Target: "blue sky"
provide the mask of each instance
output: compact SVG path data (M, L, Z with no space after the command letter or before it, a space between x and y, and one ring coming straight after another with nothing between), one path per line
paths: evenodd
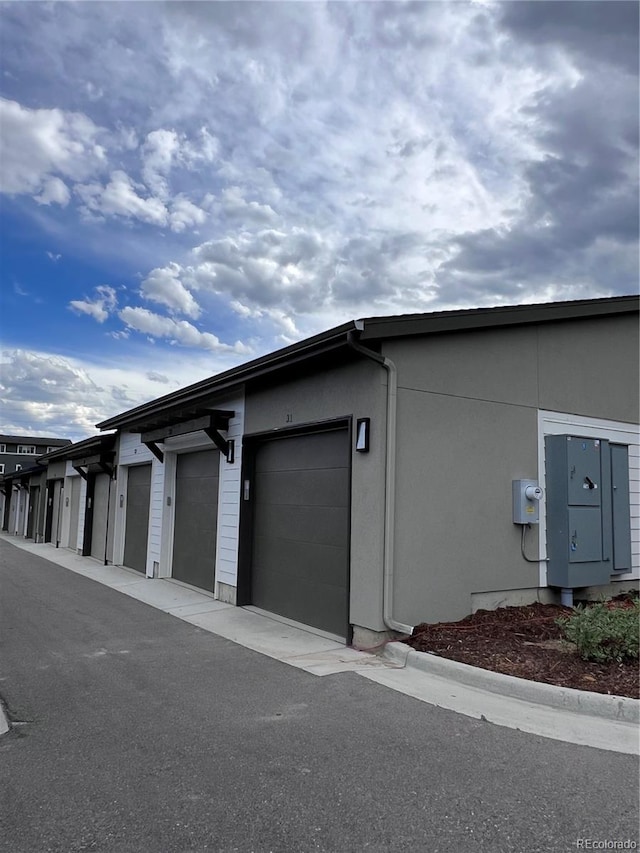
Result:
M519 2L333 3L100 3L0 3L0 253L2 362L0 430L84 438L98 420L354 317L607 296L638 291L638 5L634 2Z

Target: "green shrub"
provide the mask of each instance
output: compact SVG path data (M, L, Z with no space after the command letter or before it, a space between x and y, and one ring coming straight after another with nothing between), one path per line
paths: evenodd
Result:
M588 606L578 605L570 616L559 618L557 622L567 640L575 644L582 659L599 662L618 661L639 658L640 600L636 599L631 607L608 608L603 602Z

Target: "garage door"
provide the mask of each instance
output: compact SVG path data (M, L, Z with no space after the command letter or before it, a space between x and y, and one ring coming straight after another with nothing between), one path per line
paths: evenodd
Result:
M77 551L78 528L80 502L81 482L81 477L73 477L71 481L70 514L68 548L74 551Z
M58 547L60 540L62 499L63 495L63 480L56 480L53 484L53 497L52 502L51 525L50 541L54 543Z
M27 532L27 538L33 539L36 526L39 498L39 493L40 491L39 486L30 487Z
M251 577L251 599L255 606L346 638L348 627L349 528L350 463L348 433L344 429L267 441L258 447L255 455L253 515L253 543Z
M219 451L207 450L177 456L175 503L174 542L172 576L176 579L209 591L214 591L219 477Z
M151 472L151 464L129 467L127 481L127 493L125 543L123 565L141 572L146 573L147 542L148 535L150 494Z
M109 494L111 479L108 474L95 474L95 481L93 499L92 531L91 548L91 555L104 562L106 558L106 542L108 525L107 521L109 509Z

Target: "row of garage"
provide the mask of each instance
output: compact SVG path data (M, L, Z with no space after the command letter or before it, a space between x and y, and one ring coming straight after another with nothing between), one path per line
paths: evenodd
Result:
M349 523L350 453L348 428L343 427L246 442L242 499L228 488L229 462L217 448L176 452L169 470L171 479L162 483L166 530L157 550L148 540L155 518L152 497L153 468L162 466L158 461L126 466L126 499L123 510L124 542L122 564L152 576L169 577L239 603L244 603L345 638L348 631ZM216 573L216 566L223 566L226 559L237 570L230 574ZM165 449L165 461L172 452ZM226 502L220 507L221 493Z
M348 635L350 452L348 421L343 421L246 441L242 503L238 491L242 449L238 446L233 463L200 431L188 434L188 441L164 442L164 451L156 457L135 434L97 436L50 454L42 465L8 479L5 488L10 487L3 529L110 564L116 563L151 577L169 577L236 603L244 603L346 639ZM233 565L230 573L216 572L216 566L224 568L225 560ZM240 503L247 507L240 524ZM237 571L239 552L244 562ZM233 415L241 423L240 410Z
M625 469L624 496L614 530L624 554L603 576L607 581L635 583L640 575L640 439L638 435L638 388L631 370L615 371L616 364L631 364L638 345L638 300L624 298L356 321L118 415L97 425L104 433L47 455L43 471L20 472L11 479L3 529L157 578L188 584L231 604L246 605L360 645L373 645L377 637L410 630L417 622L459 619L474 609L556 596L548 581L548 540L543 497L540 524L523 531L512 519L512 481L528 477L544 485L549 474L545 443L550 435L585 437L617 448ZM587 345L592 356L590 376L585 378L579 354Z

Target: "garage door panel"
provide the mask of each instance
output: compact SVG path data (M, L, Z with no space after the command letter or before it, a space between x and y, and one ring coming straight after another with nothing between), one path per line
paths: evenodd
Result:
M147 543L148 535L151 476L151 464L128 467L127 482L127 499L124 556L123 565L146 574Z
M176 462L174 537L172 576L184 582L209 591L214 590L219 478L219 451L212 449L179 455Z
M344 585L333 584L319 580L307 579L301 588L300 578L293 577L285 570L272 572L268 586L260 590L261 607L269 611L305 624L343 636L348 616Z
M200 506L204 503L210 503L212 490L215 490L217 496L218 478L208 476L199 478L189 477L182 480L181 499L184 506L192 506L196 507Z
M348 518L343 508L331 507L313 507L289 506L285 515L280 506L264 505L258 514L255 530L256 535L303 542L332 545L346 547L348 540Z
M346 508L348 504L348 471L344 469L281 472L266 472L256 476L255 485L257 500L261 500L260 495L268 495L268 503L274 505L341 506Z
M107 521L109 500L110 478L109 474L96 474L95 479L93 501L92 536L91 541L91 556L103 560L106 558L106 549Z
M192 478L198 479L207 476L218 477L219 473L219 453L212 445L211 449L179 454L176 461L179 468L179 476L181 480Z
M256 589L261 589L262 579L272 574L280 576L285 575L290 578L293 584L303 584L311 581L345 588L345 571L347 567L347 558L344 548L317 543L308 543L270 537L256 537L256 544L261 556L255 562Z
M256 473L278 470L282 471L309 470L316 468L344 468L349 466L349 452L348 443L339 440L345 431L337 431L308 435L290 437L282 441L273 441L265 443L260 449L259 457L256 461ZM313 441L314 451L313 459L309 455L309 441Z
M341 636L345 635L348 625L348 599L350 480L348 433L345 429L323 433L314 433L268 441L257 448L255 458L251 591L253 603L258 607Z
M127 500L127 507L133 510L144 513L148 508L148 500L150 497L150 490L146 492L143 486L139 492L137 489L133 496L128 489Z
M81 477L74 477L71 481L70 516L69 539L68 546L72 551L77 551L78 527L80 501Z
M216 528L215 519L207 519L206 521L198 517L197 513L193 515L188 514L188 507L182 507L185 511L184 516L179 519L179 541L183 539L192 541L193 547L208 546L213 542L215 545L216 533ZM178 545L183 548L184 543Z

